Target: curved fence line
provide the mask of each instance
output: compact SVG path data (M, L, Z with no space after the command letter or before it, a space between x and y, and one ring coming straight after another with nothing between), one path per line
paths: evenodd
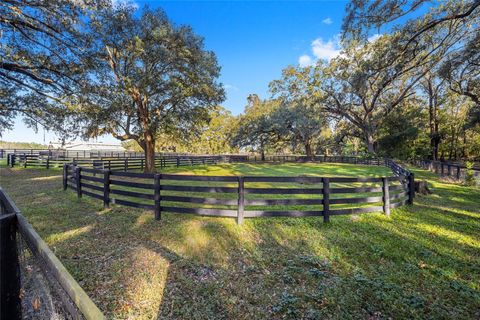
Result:
M413 203L414 191L414 175L388 158L375 163L384 165L392 169L394 176L361 178L341 177L320 177L228 176L208 176L169 174L155 174L119 171L108 169L87 168L73 164L65 164L63 175L63 189L71 188L76 191L79 198L84 195L102 200L105 208L115 204L144 209L153 210L156 219L160 219L162 212L236 218L240 225L245 218L285 216L293 217L322 216L327 223L332 215L354 214L377 211L383 211L386 215L390 215L390 209L409 203Z
M163 155L156 155L155 160L155 168L160 169L167 167L173 167L188 166L206 164L229 163L275 163L298 162L327 162L356 164L375 165L386 165L385 160L381 158L364 158L352 156L334 156L318 155L310 157L299 155L272 155L263 157L250 155L180 155L167 154ZM26 168L59 168L68 163L73 163L85 167L104 169L127 171L132 170L143 170L145 163L145 157L90 157L70 158L61 156L34 154L21 154L11 153L7 155L7 164L11 167L18 166Z

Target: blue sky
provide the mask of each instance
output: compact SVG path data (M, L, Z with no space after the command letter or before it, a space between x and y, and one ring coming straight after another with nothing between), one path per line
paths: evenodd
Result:
M242 113L246 102L246 97L253 92L264 98L268 97L268 83L280 77L281 70L289 65L299 63L308 64L318 58L328 58L336 54L338 49L336 39L340 31L344 11L347 1L181 1L135 1L141 9L146 3L151 7L162 7L174 23L191 25L196 33L204 37L206 48L215 52L222 68L220 80L225 86L228 99L222 104L234 114ZM37 134L25 127L20 119L16 120L15 130L6 132L2 139L9 141L30 141L43 143L44 139L43 129ZM45 137L46 143L56 139L53 133L46 132ZM117 141L110 137L102 137L97 140L112 142Z

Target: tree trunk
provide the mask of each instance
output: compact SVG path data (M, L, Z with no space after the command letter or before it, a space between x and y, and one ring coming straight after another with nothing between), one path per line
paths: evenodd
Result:
M433 78L429 77L426 77L426 81L425 88L428 94L429 125L430 133L431 159L435 161L438 160L438 152L439 146L441 139L439 135L438 112L439 103L438 100L438 93L442 84L435 85Z
M305 145L305 151L308 158L312 158L313 157L313 153L312 149L311 144L310 142L306 142Z
M148 132L144 132L144 145L145 161L145 165L144 172L147 173L151 173L155 172L155 141L153 137L153 135Z
M368 132L365 135L365 140L367 147L368 153L375 153L375 141L372 134Z
M433 98L434 97L430 97L429 102L429 118L430 136L431 154L432 160L436 161L438 158L438 150L440 139L438 132L437 106Z

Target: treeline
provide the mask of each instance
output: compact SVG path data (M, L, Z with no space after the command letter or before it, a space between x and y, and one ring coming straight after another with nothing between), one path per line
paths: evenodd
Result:
M221 120L229 125L221 127L205 125L201 130L205 136L199 135L185 141L178 141L174 136L162 138L172 150L207 153L243 151L264 153L301 153L311 156L315 154L374 154L404 159L440 159L445 160L476 159L480 158L480 72L479 63L480 35L475 27L479 21L479 3L475 1L467 2L449 1L437 6L422 0L416 7L396 1L375 6L366 0L348 4L343 29L342 49L338 56L329 61L320 61L308 67L290 66L283 70L282 77L270 83L269 97L263 100L256 94L249 95L244 113L236 117L229 116ZM420 9L422 3L429 3L427 14L420 15L401 24L395 24L396 18ZM371 35L374 18L377 29L387 20L392 32ZM211 114L212 123L218 123L217 115ZM391 8L403 8L396 11Z
M266 151L301 152L308 155L333 152L343 154L373 153L403 159L478 159L480 155L480 30L480 1L442 1L438 3L427 1L406 2L399 0L382 2L361 0L349 2L344 20L340 54L329 61L320 61L305 68L290 66L283 70L281 79L270 82L270 98L262 100L255 95L250 96L244 114L240 116L238 130L233 136L232 145L262 153ZM382 26L389 32L375 34ZM401 17L406 22L396 23Z
M48 148L48 146L43 144L30 142L13 142L1 141L0 139L0 149L44 149Z
M225 90L218 80L220 69L215 54L205 49L203 39L188 26L173 24L161 9L138 8L123 1L95 0L83 1L34 0L30 1L4 1L0 3L0 41L0 132L12 127L16 116L21 115L31 127L43 126L62 135L66 139L79 135L88 138L109 134L133 148L138 147L146 153L146 171L154 171L154 152L158 150L209 153L245 151L265 152L338 153L372 153L402 158L473 158L479 155L480 91L480 30L480 2L476 0L463 1L447 0L441 2L392 0L383 2L362 0L353 1L346 6L340 54L329 62L321 61L305 68L287 66L281 78L270 83L270 98L249 95L244 113L236 118L219 106L225 99ZM383 27L387 31L380 35L372 34Z

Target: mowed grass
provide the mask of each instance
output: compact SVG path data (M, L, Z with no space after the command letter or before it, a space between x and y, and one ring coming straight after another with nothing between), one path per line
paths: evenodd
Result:
M32 224L108 318L123 319L301 319L393 318L398 319L478 319L480 315L480 190L446 182L425 171L415 169L416 179L427 179L435 194L428 196L417 196L414 205L393 210L390 219L381 213L372 213L356 216L334 216L329 224L324 224L321 217L303 218L262 218L246 220L243 225L237 226L234 219L211 218L188 215L162 214L162 221L155 221L151 212L116 206L104 211L100 201L86 197L78 199L73 191L62 192L60 171L12 169L1 168L0 185L6 189ZM287 164L258 166L242 165L171 169L176 172L218 175L228 174L350 176L385 175L384 168L331 164Z
M392 172L388 168L381 166L374 166L347 164L324 163L320 164L316 163L301 163L265 164L243 163L236 163L234 164L223 164L202 166L182 167L175 167L167 168L164 172L169 173L207 175L212 176L230 176L234 175L253 176L297 176L302 175L328 177L368 177L392 176Z

